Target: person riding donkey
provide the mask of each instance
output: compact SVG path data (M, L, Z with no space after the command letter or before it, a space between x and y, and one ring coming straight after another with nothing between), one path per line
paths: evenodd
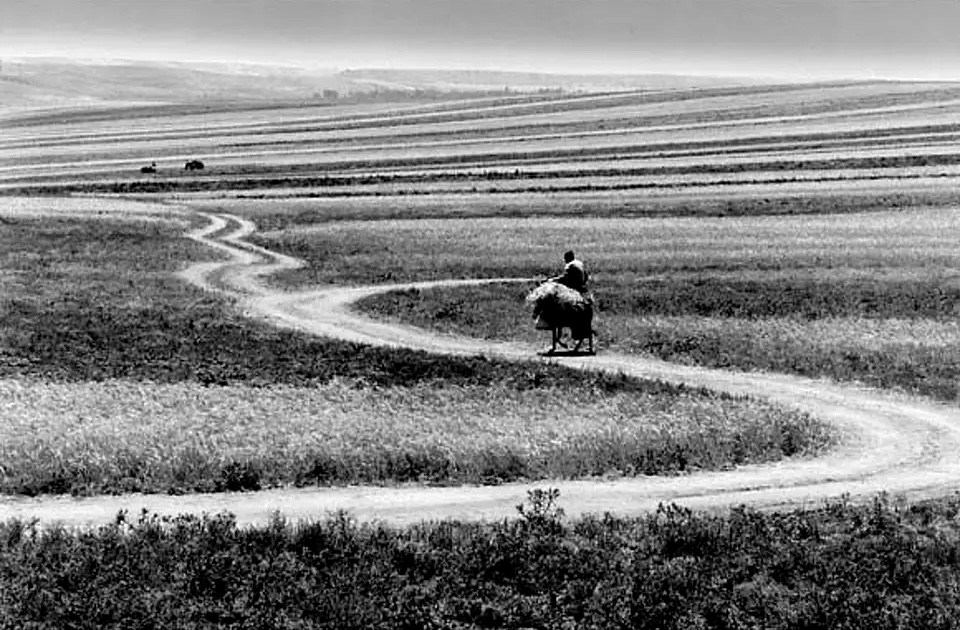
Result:
M537 299L543 291L536 291L530 295L539 303L535 309L535 315L540 315L537 327L554 330L552 353L558 345L567 349L567 345L563 340L563 328L570 328L571 336L578 341L575 350L579 350L581 341L588 339L590 343L590 352L593 353L593 332L592 328L593 308L593 298L587 287L588 276L583 262L577 259L573 251L566 251L564 255L564 268L562 274L547 278L540 287L545 287L553 283L574 291L576 298L563 298L561 294L554 293L552 297L555 305L562 305L559 312Z

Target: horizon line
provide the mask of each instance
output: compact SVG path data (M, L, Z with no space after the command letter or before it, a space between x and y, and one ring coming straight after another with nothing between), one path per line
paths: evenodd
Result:
M186 59L180 58L109 56L72 56L60 54L29 54L18 53L9 55L0 54L0 62L60 61L82 65L137 64L161 64L247 66L312 72L323 71L338 73L357 71L465 72L479 72L524 75L536 75L592 78L685 77L703 79L757 80L767 82L776 81L792 83L831 82L903 82L948 83L960 82L960 77L927 77L896 75L881 75L874 73L859 75L854 73L833 75L825 73L811 73L800 76L773 72L745 72L741 71L702 73L695 71L667 71L659 70L628 72L620 70L582 69L576 72L564 72L553 69L509 68L490 66L453 67L416 65L329 65L282 61L198 58Z

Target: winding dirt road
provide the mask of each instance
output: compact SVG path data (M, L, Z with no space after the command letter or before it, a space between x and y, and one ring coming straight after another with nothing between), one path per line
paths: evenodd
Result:
M499 518L513 516L530 489L552 487L561 490L561 505L569 515L609 511L631 515L655 509L661 502L672 502L699 509L720 509L744 503L770 509L821 504L824 499L848 494L854 499L871 497L882 491L918 498L948 494L960 488L960 408L846 384L776 374L742 373L676 365L648 358L603 352L595 357L567 357L551 359L577 368L618 372L638 377L681 382L736 394L748 394L805 410L840 427L846 436L841 445L824 457L742 467L735 470L670 477L544 482L486 487L429 488L420 486L289 489L249 493L180 496L144 495L85 498L0 498L0 518L15 516L80 525L109 522L121 508L135 514L143 508L162 514L232 511L240 523L263 523L277 510L290 519L317 519L337 509L347 509L359 518L403 524L430 518ZM531 282L527 279L448 281L281 292L264 286L261 277L301 265L300 261L246 242L245 238L257 229L251 222L229 215L206 214L209 224L187 236L227 255L227 261L194 264L180 274L184 279L206 289L240 296L246 313L296 330L370 344L414 348L437 353L486 356L516 360L535 360L537 348L522 344L492 342L437 334L416 328L374 321L353 311L351 305L361 298L400 287L428 287L503 282Z

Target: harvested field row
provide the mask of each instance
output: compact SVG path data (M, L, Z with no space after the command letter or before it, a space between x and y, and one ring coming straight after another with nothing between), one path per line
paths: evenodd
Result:
M418 158L378 159L375 154L361 160L351 154L340 155L327 149L263 155L257 164L249 164L250 155L217 155L215 169L201 175L201 179L232 179L285 174L318 173L369 175L374 170L378 176L410 176L442 169L451 174L475 172L512 174L566 171L622 170L682 163L716 166L766 159L771 162L783 162L785 157L794 162L801 158L819 161L830 158L852 164L869 158L893 165L908 162L933 164L952 158L957 138L956 126L938 128L899 128L876 134L801 135L771 142L775 137L758 137L735 143L724 142L664 143L500 154L458 155ZM130 158L115 158L81 163L0 167L0 181L23 183L70 179L125 181L144 179L135 170L143 162ZM183 177L180 162L157 166L163 179L192 180L197 177ZM117 168L130 167L130 174L118 176Z
M183 125L180 133L187 137L226 137L238 133L297 133L339 129L355 131L383 126L438 125L462 120L472 127L483 126L503 127L505 121L516 120L525 126L537 124L538 120L588 119L592 117L616 119L618 112L629 113L631 118L660 112L667 103L672 115L697 114L708 117L689 121L713 119L728 109L736 118L749 118L759 114L766 116L785 116L866 111L907 111L911 109L950 105L960 97L960 90L934 84L890 85L862 84L823 86L791 85L727 89L723 88L543 97L523 97L520 104L470 101L437 106L399 107L397 112L355 115L350 109L327 108L331 115L274 122L249 122L245 124L219 124L214 116L207 127ZM77 131L74 135L49 138L54 142L60 140L67 144L99 138L103 140L135 140L143 132L130 131L123 134L104 126L102 133ZM154 124L172 126L160 118ZM32 137L31 141L45 143L42 137ZM8 141L16 143L19 134Z
M798 146L788 153L778 146L733 148L716 153L701 151L655 151L635 151L635 147L616 147L592 151L489 154L419 158L378 158L375 154L366 159L327 153L298 152L274 155L256 165L249 164L250 156L218 157L215 170L185 174L180 162L157 165L157 175L146 177L137 172L138 162L127 159L114 159L73 166L49 165L42 167L0 167L0 185L7 187L37 183L67 183L79 181L122 183L152 181L183 183L206 181L228 182L232 181L251 182L289 178L293 184L301 179L331 178L335 181L348 177L378 180L456 178L470 177L503 179L624 174L649 174L775 170L847 168L901 168L907 166L951 165L956 163L956 137L940 139L921 137L896 144L896 139L853 143L845 147L829 143Z
M867 132L889 128L893 112L868 110L857 115L842 116L832 114L792 117L767 117L755 118L734 116L727 121L680 124L670 119L644 121L640 119L598 121L596 126L548 126L539 129L535 126L494 127L485 132L472 124L466 130L452 129L445 132L441 126L431 125L413 133L398 136L390 133L359 135L354 132L335 134L301 134L295 138L278 137L274 134L263 138L237 139L224 138L222 142L187 142L182 139L150 140L151 144L131 146L127 143L83 146L24 147L19 152L20 158L66 163L80 155L87 160L104 159L108 156L126 152L129 156L162 157L172 147L206 155L228 154L237 149L259 152L286 146L294 150L313 145L315 150L332 143L368 150L385 149L392 145L454 147L479 143L486 144L521 142L535 145L529 150L548 148L550 140L579 138L590 141L591 145L623 144L631 141L658 142L683 140L685 133L691 141L714 137L718 140L734 141L746 134L756 135L758 128L769 134L795 134L798 126L807 127L810 133L847 133L858 127ZM936 105L931 111L912 108L897 115L897 124L902 126L908 123L915 127L953 124L956 113Z
M898 87L866 83L849 85L788 85L759 87L627 92L623 93L550 96L522 96L510 98L480 99L436 105L394 106L395 111L380 111L390 106L364 106L359 109L373 112L356 114L357 108L324 107L324 116L292 118L281 109L282 120L273 122L250 121L242 123L233 122L234 115L221 122L225 115L204 116L209 125L197 126L185 121L169 122L162 119L150 119L158 130L177 128L183 137L224 137L238 133L299 133L324 129L359 129L383 126L429 124L433 125L460 120L470 121L474 126L493 117L496 126L498 120L569 113L582 117L599 110L609 115L624 107L639 113L661 109L665 103L675 112L749 108L767 111L776 105L805 104L809 107L820 101L834 109L845 109L909 106L925 99L934 102L949 101L960 96L960 90L944 89L934 84L919 85L898 94ZM133 140L144 135L141 131L118 132L104 124L101 131L84 131L79 127L70 135L47 137L35 133L28 139L43 144L47 142L82 143L93 139L112 140ZM6 141L15 143L25 139L21 132ZM65 126L61 123L55 128L62 134ZM769 95L779 94L774 104Z
M162 147L171 141L200 148L213 144L233 148L253 148L284 145L295 146L310 142L345 144L402 143L458 139L462 141L498 138L516 138L521 141L550 135L579 136L601 131L607 133L624 133L668 127L678 131L690 127L702 128L713 123L768 124L789 121L803 122L812 118L851 118L862 119L878 115L888 116L898 114L917 116L931 109L938 117L956 113L957 102L931 104L926 107L912 105L899 108L862 109L837 112L824 106L824 112L792 114L788 116L768 114L764 109L736 109L720 113L713 109L703 113L683 115L673 112L669 114L643 115L634 108L579 112L568 120L554 115L512 118L508 121L490 120L482 122L470 121L459 123L424 123L398 129L391 127L368 129L340 129L336 126L315 125L294 129L271 129L233 134L208 132L202 134L154 133L146 132L139 136L115 137L94 137L83 141L71 139L0 144L0 148L19 149L25 154L51 154L51 148L75 147L85 153L132 147L142 151Z
M204 112L182 112L176 107L152 107L93 112L42 114L31 114L7 117L9 132L0 131L0 137L12 141L27 139L41 142L74 139L82 141L91 138L123 138L140 136L149 128L159 133L178 132L186 134L203 134L212 130L222 133L265 130L307 124L324 123L336 120L347 121L401 117L412 114L515 105L556 99L556 96L529 95L473 97L456 95L451 101L401 104L395 103L358 103L307 105L260 104L256 107L238 108L223 104L218 108L206 107ZM126 124L126 131L117 131L115 121L122 118ZM603 95L591 94L568 98L592 99L603 98ZM263 120L263 114L270 110L269 120Z
M913 152L931 155L950 153L956 138L953 92L934 86L918 95L909 93L903 85L887 85L778 88L773 102L785 103L803 93L816 93L829 111L764 118L752 118L747 104L762 96L741 90L727 95L687 91L680 102L689 115L699 115L689 108L734 107L730 110L712 109L711 117L727 111L733 118L728 121L657 125L657 120L633 114L619 122L604 120L617 108L579 109L586 105L613 105L616 99L650 97L642 94L573 99L574 109L552 115L539 114L509 123L489 119L486 131L471 123L430 123L371 131L384 137L357 137L358 130L281 134L266 121L255 144L237 144L239 138L191 138L175 136L157 139L155 145L132 146L100 145L19 147L17 159L0 165L8 182L21 177L43 176L53 178L72 173L82 178L99 177L110 180L116 169L130 168L135 174L144 161L159 161L162 180L179 173L184 160L200 157L208 162L208 180L237 174L306 169L368 170L447 166L457 169L547 163L560 170L564 161L575 162L593 158L616 162L623 158L632 162L607 168L642 168L665 164L665 160L683 159L691 169L709 163L751 160L748 155L737 157L736 152L764 150L767 162L813 161L817 168L829 168L822 155L808 151L833 151L827 157L841 161L872 155L876 159L893 156L903 146L897 140L913 142ZM845 111L839 93L866 107ZM569 144L574 138L589 144L572 151ZM463 131L487 137L465 137ZM637 163L648 156L653 163ZM614 126L604 130L590 125ZM548 106L549 99L533 106ZM143 132L151 133L148 120ZM670 111L669 116L688 115ZM637 104L629 107L657 107Z

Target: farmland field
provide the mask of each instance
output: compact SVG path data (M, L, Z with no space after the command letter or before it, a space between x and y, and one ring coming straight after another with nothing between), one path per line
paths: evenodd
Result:
M311 178L334 194L403 194L436 192L431 181L495 178L527 191L560 188L556 178L633 178L653 175L727 173L741 175L737 181L759 181L776 172L783 181L811 171L824 178L837 168L851 169L843 179L883 178L896 179L911 175L910 167L926 166L923 177L955 177L953 151L958 131L955 114L960 108L960 90L954 84L881 82L621 92L597 96L565 94L503 100L477 99L451 103L367 109L310 108L203 117L175 114L128 120L121 131L104 122L68 118L44 125L32 119L11 117L0 136L0 148L9 149L10 158L0 157L0 184L6 191L171 192L195 190L284 189ZM183 174L183 160L200 157L209 167L201 174ZM683 182L650 182L652 189L694 186L697 178ZM158 173L142 178L138 167L156 161ZM358 188L343 188L344 177L359 181ZM400 182L379 181L403 172Z
M489 276L545 276L553 270L542 266L551 253L574 247L590 264L603 344L621 351L652 354L672 361L859 380L883 387L898 387L950 401L959 402L960 346L960 251L956 247L960 216L953 210L920 210L792 217L584 219L480 219L395 221L379 230L366 225L343 223L263 236L264 241L284 247L311 261L311 246L325 255L315 266L339 281L376 281L382 271L371 271L364 247L387 252L379 257L399 279L430 273L455 275L472 274L473 263ZM360 306L373 313L437 330L502 339L536 339L522 301L524 288L496 286L391 293L369 298ZM294 273L315 282L318 274L313 265ZM456 252L478 252L495 240L498 248L488 256Z
M268 626L413 627L813 627L873 625L949 627L956 614L956 499L946 499L960 478L960 191L960 88L955 83L878 82L736 85L437 98L386 103L200 108L180 105L1 113L0 139L0 521L0 627L69 623ZM535 331L524 297L539 279L558 273L562 251L572 248L586 261L597 302L598 355L541 358L546 333ZM238 517L116 513L133 505L177 505L188 496L197 513L224 505ZM266 514L272 505L315 521L297 525ZM876 494L887 490L934 503L899 504ZM106 524L79 532L50 525L61 518L69 525ZM453 521L400 525L445 517L487 519L481 523ZM362 524L332 510L357 508ZM197 158L205 168L187 172L183 162Z
M176 280L170 273L185 261L210 257L195 244L181 237L187 218L165 207L90 200L77 204L40 200L13 203L3 215L4 295L0 353L0 459L3 463L0 491L16 494L238 490L289 485L418 482L455 484L592 476L676 473L817 453L836 441L833 430L811 417L765 404L657 383L581 374L558 366L438 358L414 352L386 351L284 332L238 317L231 305Z
M339 380L396 387L404 409L439 386L467 406L495 391L513 401L514 374L535 369L544 385L572 418L604 417L605 393L583 401L563 392L573 377L558 367L491 367L308 338L242 318L236 305L184 285L170 274L181 265L217 256L176 236L201 220L188 209L243 217L257 226L251 242L305 262L263 280L274 290L471 278L544 277L556 272L559 252L572 247L587 260L597 297L599 342L606 350L694 365L789 373L859 382L955 402L960 360L956 194L949 184L960 172L952 149L959 136L960 89L953 84L860 82L503 96L419 103L292 107L199 113L171 108L126 109L119 127L100 116L67 111L63 116L9 115L0 139L0 191L10 195L83 193L124 195L168 205L173 223L33 219L6 212L6 287L3 373L40 390L24 397L39 401L71 383L120 381L236 387L239 400L249 387L321 388L276 394L280 409L290 397L334 396ZM533 283L392 291L366 297L357 307L378 317L451 334L501 341L542 342L521 299ZM326 478L306 464L328 456L306 439L299 464L276 471L283 452L237 444L202 464L189 482L180 472L141 473L144 446L132 455L134 472L92 473L89 457L42 474L61 481L9 481L3 487L76 491L224 487L219 475L230 466L253 467L265 486ZM528 436L495 447L526 460L522 468L495 474L447 455L396 474L343 463L328 481L523 479L644 469L620 462L545 465L531 459ZM427 441L402 458L449 452L452 446ZM518 421L546 404L539 398L515 401ZM359 413L346 401L327 431ZM830 442L817 424L809 433L813 451ZM180 166L186 158L202 158L207 168L187 173ZM176 402L188 394L166 389L159 398ZM84 204L109 208L120 201L88 201ZM372 427L387 413L370 408ZM138 172L148 162L157 162L157 173ZM726 455L705 467L727 466ZM257 406L263 423L274 415Z

